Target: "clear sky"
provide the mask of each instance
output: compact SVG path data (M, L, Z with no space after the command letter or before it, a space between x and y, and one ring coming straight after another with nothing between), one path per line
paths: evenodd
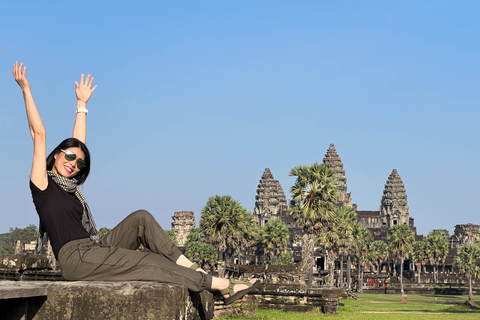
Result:
M25 63L35 99L47 130L47 142L49 151L71 134L75 113L74 81L83 73L93 75L98 86L89 103L87 144L92 154L91 175L82 188L99 227L113 227L130 212L140 208L150 210L165 229L171 229L171 218L175 211L194 210L198 222L201 210L211 195L228 193L253 212L257 185L265 168L269 167L290 200L289 190L295 180L287 174L294 166L322 161L330 143L334 143L346 171L348 190L360 210L378 210L385 183L393 169L397 169L406 187L409 208L419 233L426 234L433 229L448 229L452 235L455 224L480 223L479 195L480 77L480 1L245 1L0 1L0 84L2 99L0 103L0 148L2 152L0 178L0 233L38 223L28 185L33 147L28 130L21 91L12 76L12 65L17 60Z

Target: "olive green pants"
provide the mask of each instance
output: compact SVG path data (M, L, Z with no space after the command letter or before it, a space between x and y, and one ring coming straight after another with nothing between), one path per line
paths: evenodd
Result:
M100 243L90 239L80 239L69 242L60 249L58 259L63 277L67 280L129 281L152 281L181 284L195 292L199 292L205 289L210 291L212 283L212 276L184 267L180 266L175 263L181 253L151 214L143 209L131 214L107 234ZM135 251L141 244L152 252Z

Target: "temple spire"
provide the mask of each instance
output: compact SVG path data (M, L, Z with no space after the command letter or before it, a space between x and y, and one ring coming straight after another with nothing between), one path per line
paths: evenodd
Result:
M407 194L403 182L395 168L393 170L386 182L381 201L380 210L380 214L382 222L382 225L388 228L401 224L410 225L409 210L407 202Z
M273 176L269 168L266 168L259 182L256 194L255 208L253 213L260 227L264 227L269 220L276 219L280 220L287 215L288 209L286 198L283 190L278 180L274 180Z
M351 193L347 193L347 180L345 176L345 171L341 159L338 154L333 143L331 143L323 160L323 164L325 165L335 173L335 177L338 181L338 206L347 206L355 208L356 206L352 204L352 200Z

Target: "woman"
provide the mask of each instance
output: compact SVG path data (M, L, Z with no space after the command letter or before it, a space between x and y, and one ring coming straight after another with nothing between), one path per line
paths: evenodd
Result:
M90 155L86 144L86 131L87 103L97 86L92 87L94 77L81 75L80 82L75 81L77 102L76 115L72 137L62 142L46 157L46 132L32 95L30 85L26 77L26 67L15 62L13 72L16 81L22 89L30 132L34 143L34 151L30 182L30 186L34 203L39 216L41 232L48 232L54 253L60 265L63 277L68 280L142 280L175 283L184 285L194 292L205 290L218 291L223 295L226 305L242 297L261 283L256 279L246 282L214 277L206 273L182 254L151 215L146 211L142 210L134 212L108 233L100 243L94 240L97 230L86 201L77 186L85 182L90 170ZM135 251L142 244L152 252Z

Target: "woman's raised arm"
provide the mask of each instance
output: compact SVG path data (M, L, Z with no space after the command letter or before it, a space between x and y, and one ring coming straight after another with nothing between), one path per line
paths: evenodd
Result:
M75 81L76 88L77 106L77 110L73 132L72 137L76 138L86 144L86 120L88 109L87 111L86 105L92 94L98 86L96 85L92 88L94 78L89 75L88 74L84 82L84 74L81 75L80 83Z
M48 185L46 169L46 132L41 118L33 98L30 85L26 77L26 67L21 63L15 62L13 69L14 78L22 90L24 100L29 128L34 144L34 150L31 174L31 180L39 189L44 190Z

